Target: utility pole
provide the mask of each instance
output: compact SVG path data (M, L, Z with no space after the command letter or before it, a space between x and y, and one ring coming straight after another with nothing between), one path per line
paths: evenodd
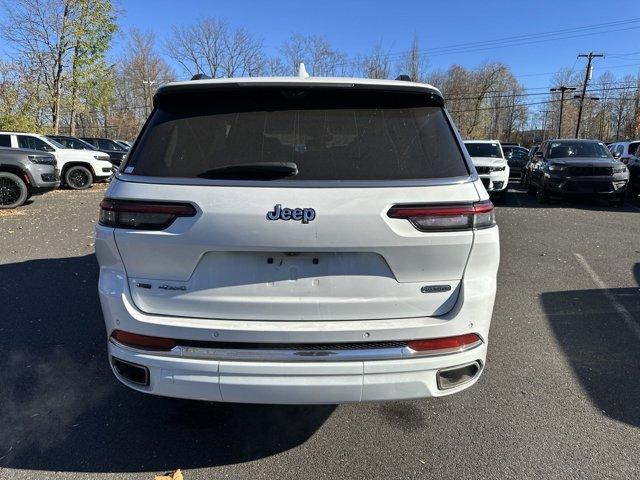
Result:
M576 127L575 137L579 138L580 125L583 108L584 100L586 92L588 82L591 78L592 74L592 62L593 58L600 57L604 57L604 54L596 54L592 52L588 54L579 54L578 57L579 58L583 57L588 59L582 90L582 93L580 97L580 103Z
M559 87L549 89L552 92L561 92L560 108L559 117L558 134L558 138L562 138L562 126L563 110L564 96L566 91L574 91L577 89L574 87L568 87L563 85Z

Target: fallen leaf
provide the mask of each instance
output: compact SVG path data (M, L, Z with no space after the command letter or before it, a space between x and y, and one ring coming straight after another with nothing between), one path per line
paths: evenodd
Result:
M183 476L180 469L178 469L172 474L165 475L155 476L155 480L184 480Z

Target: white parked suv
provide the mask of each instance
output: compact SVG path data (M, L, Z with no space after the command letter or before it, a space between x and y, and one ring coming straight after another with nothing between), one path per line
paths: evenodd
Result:
M112 176L114 169L112 164L109 160L108 154L96 151L68 149L54 140L39 134L15 132L0 132L0 146L15 148L31 149L49 152L55 156L60 174L62 184L74 189L87 189L95 182L107 180Z
M496 140L474 140L464 142L467 150L475 166L477 172L486 190L491 194L496 194L500 196L500 200L505 201L507 196L510 168L503 152L500 142Z
M474 384L484 368L499 265L499 236L491 202L445 109L440 91L428 85L406 81L335 78L244 78L178 82L161 87L155 96L153 112L125 163L113 179L101 207L95 247L100 266L99 292L108 338L109 361L117 378L131 388L151 394L214 401L261 403L335 403L404 399L446 395Z

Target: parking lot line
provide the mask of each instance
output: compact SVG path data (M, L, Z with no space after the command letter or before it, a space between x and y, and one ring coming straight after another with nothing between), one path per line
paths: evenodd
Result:
M616 311L636 337L640 341L640 325L638 325L631 314L617 299L610 289L600 278L591 267L582 255L574 252L574 255L585 270L590 276L596 285L601 289Z

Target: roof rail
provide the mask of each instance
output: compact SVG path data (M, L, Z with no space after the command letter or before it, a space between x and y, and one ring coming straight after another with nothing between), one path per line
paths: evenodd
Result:
M409 75L403 74L401 74L397 76L395 80L403 81L407 81L411 82L413 81L411 77Z
M211 79L211 77L203 73L198 73L194 75L191 78L192 82L194 80L202 80Z

